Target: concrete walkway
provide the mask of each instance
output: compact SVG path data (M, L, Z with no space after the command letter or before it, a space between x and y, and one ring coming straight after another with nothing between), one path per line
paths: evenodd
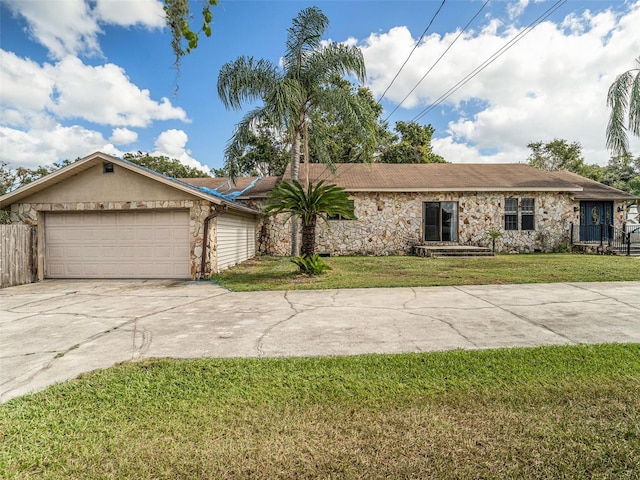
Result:
M42 389L51 384L73 378L82 372L108 367L119 362L151 357L242 357L344 355L371 353L419 352L462 348L466 349L609 342L640 342L640 282L551 284L447 287L234 293L205 282L145 281L47 281L0 290L0 401Z

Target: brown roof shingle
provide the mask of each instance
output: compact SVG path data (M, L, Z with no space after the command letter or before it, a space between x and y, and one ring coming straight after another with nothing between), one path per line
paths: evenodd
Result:
M569 192L578 200L636 200L636 196L567 171L555 172L543 171L525 164L364 164L336 164L334 173L324 164L309 164L309 179L314 182L322 180L336 184L348 191L546 191ZM306 164L300 166L299 179L306 182ZM288 168L283 177L286 181L292 177Z
M638 197L610 186L598 182L568 171L558 171L554 172L549 172L566 181L574 183L582 187L582 191L578 192L573 195L577 200L636 200Z
M335 164L335 174L324 164L309 164L309 179L314 182L323 180L334 183L348 191L565 191L579 191L583 188L574 182L524 164L384 164L380 163L368 164ZM306 165L301 165L299 175L300 181L306 181ZM283 176L285 180L292 178L288 169Z

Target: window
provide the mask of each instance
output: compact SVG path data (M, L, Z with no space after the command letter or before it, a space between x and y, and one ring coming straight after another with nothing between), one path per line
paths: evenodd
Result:
M345 218L344 216L337 214L339 215L331 215L327 214L327 219L330 220L353 220L350 218ZM349 200L350 202L352 211L354 211L355 207L354 206L354 202L353 200Z
M521 230L535 230L534 213L534 198L522 198L521 201Z
M505 230L518 230L518 198L505 198Z
M352 220L351 218L347 218L343 216L338 214L336 215L331 215L327 214L327 219L330 220Z
M535 217L534 198L524 198L520 199L516 198L505 198L505 207L504 211L505 217L505 230L517 230L519 229L523 231L531 230L535 230ZM518 216L520 216L520 222L518 222Z

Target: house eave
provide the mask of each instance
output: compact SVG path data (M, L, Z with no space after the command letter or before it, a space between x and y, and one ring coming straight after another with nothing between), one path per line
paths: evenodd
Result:
M507 187L455 187L421 188L344 188L348 192L370 192L393 193L433 193L444 192L448 193L453 192L559 192L580 192L584 190L580 187L564 187L560 188L554 187L535 187L529 186Z

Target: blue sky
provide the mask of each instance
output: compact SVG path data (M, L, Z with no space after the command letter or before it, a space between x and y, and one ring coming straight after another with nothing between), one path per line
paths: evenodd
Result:
M43 165L67 158L74 159L100 150L115 155L139 151L170 156L205 169L222 166L224 148L243 112L226 111L216 94L217 75L222 65L242 55L268 59L277 64L284 50L287 29L300 10L316 4L331 21L325 39L358 45L364 53L368 75L367 85L378 99L387 88L443 1L221 1L213 10L213 35L183 60L178 92L169 35L163 23L162 2L153 0L0 0L0 159L13 167ZM435 126L434 150L451 162L523 162L528 156L527 142L560 139L581 142L586 162L605 165L609 157L604 137L608 113L605 103L607 90L616 75L632 67L640 54L640 1L574 1L492 0L481 10L485 0L446 0L439 14L382 101L385 118L397 107L388 122L414 119L451 87L519 34L522 39L442 103L419 118L418 122ZM523 36L527 26L554 6L559 6L546 20ZM480 14L466 31L451 45L464 26L480 9ZM449 46L453 45L423 81L417 83ZM634 140L631 150L640 155L640 143ZM398 107L414 86L414 92Z

